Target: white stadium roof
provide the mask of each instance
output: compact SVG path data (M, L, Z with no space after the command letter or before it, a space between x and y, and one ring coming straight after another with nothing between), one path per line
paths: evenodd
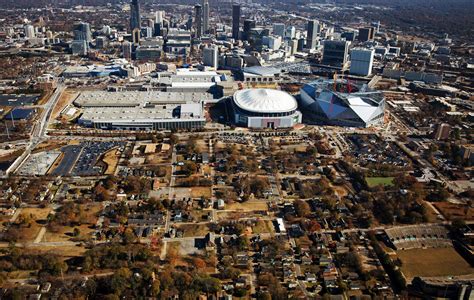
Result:
M297 109L297 103L294 97L287 93L282 91L271 89L247 89L238 91L234 95L234 103L240 108L246 111L258 113L278 113L289 112Z

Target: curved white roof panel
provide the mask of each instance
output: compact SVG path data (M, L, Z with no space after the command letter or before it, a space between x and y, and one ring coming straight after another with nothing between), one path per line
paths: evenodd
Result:
M240 108L249 112L262 113L276 113L289 112L297 109L297 103L294 97L283 91L271 89L246 89L238 91L234 94L234 103Z

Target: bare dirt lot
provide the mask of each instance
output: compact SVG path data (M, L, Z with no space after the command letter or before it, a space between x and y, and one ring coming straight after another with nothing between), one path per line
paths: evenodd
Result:
M119 159L120 150L114 149L105 153L102 160L107 166L105 173L105 175L111 175L115 172Z
M247 211L264 211L268 210L268 205L265 201L255 200L250 200L252 201L242 202L243 203L236 202L229 204L226 206L226 210Z
M58 117L60 112L76 98L77 94L77 92L73 90L65 90L60 97L57 104L56 105L53 110L52 114L52 118L56 118Z

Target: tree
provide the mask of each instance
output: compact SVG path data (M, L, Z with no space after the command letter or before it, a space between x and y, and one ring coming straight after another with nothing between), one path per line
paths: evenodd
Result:
M74 237L78 237L80 234L80 229L76 227L75 227L73 231L73 235Z
M294 203L295 210L297 215L300 217L304 217L308 216L311 212L311 209L309 205L306 201L300 200L296 200Z
M207 267L206 262L202 259L198 257L197 257L193 259L193 265L198 269L203 269Z
M112 276L110 280L110 289L113 294L117 295L121 295L130 285L129 280L132 276L132 272L127 268L122 268L118 270Z

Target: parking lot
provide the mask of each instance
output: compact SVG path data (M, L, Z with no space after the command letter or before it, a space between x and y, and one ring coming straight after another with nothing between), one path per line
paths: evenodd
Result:
M106 152L116 147L124 148L126 143L114 141L104 142L97 142L87 141L89 142L84 142L79 145L71 145L60 148L63 153L63 157L59 165L50 173L55 176L97 176L102 174L104 170L104 165L98 165L100 157Z
M52 175L57 176L68 176L81 152L83 146L79 145L70 145L61 148L61 152L63 152L63 157L60 163L51 173Z
M0 95L0 106L11 106L13 107L20 106L35 105L39 98L39 95L32 95L18 94L20 95L12 94L3 94L5 95Z
M124 148L126 143L122 142L111 141L109 142L85 142L81 144L82 148L80 155L75 164L71 173L72 176L95 176L103 174L103 166L97 165L99 158L106 152L113 148L118 147Z

